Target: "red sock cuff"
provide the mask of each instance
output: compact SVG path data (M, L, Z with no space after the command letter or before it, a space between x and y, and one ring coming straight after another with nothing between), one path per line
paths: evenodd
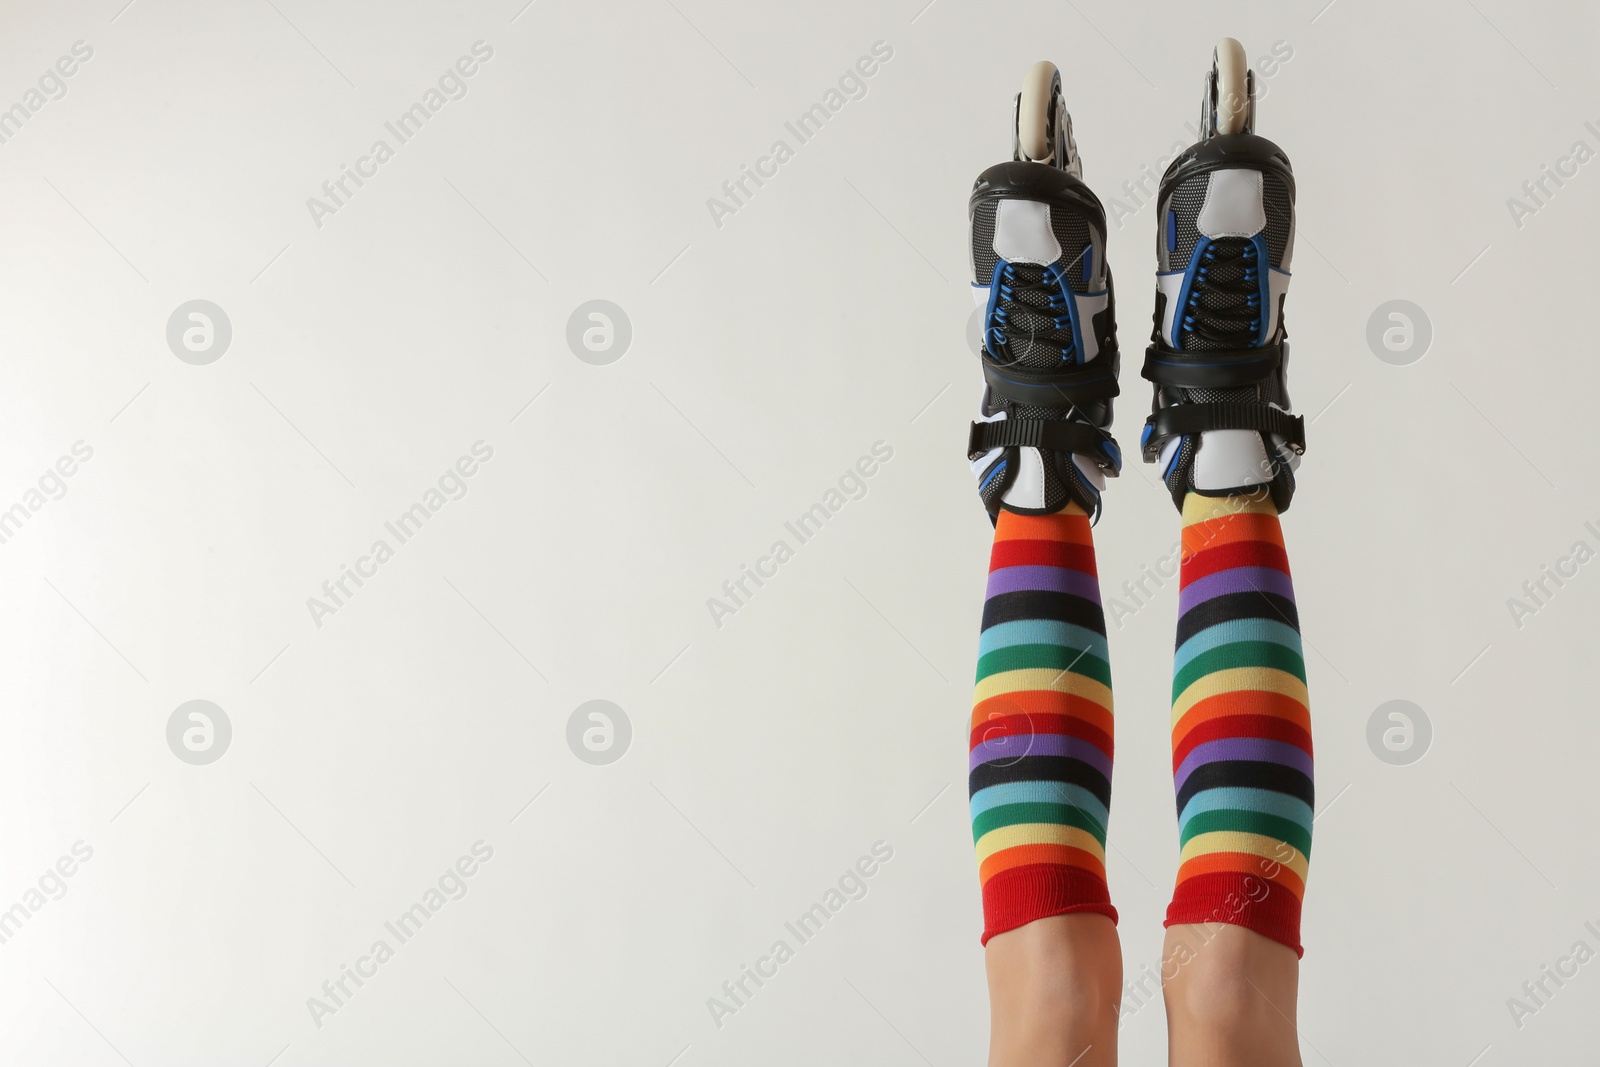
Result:
M1219 922L1245 927L1293 949L1298 957L1304 956L1299 937L1302 901L1287 889L1251 874L1228 872L1213 872L1190 877L1179 883L1168 909L1165 926Z
M998 873L984 883L982 891L985 920L983 945L992 937L1044 917L1081 912L1099 913L1117 922L1117 912L1111 904L1107 885L1100 877L1081 868L1056 864L1034 864L1012 868Z

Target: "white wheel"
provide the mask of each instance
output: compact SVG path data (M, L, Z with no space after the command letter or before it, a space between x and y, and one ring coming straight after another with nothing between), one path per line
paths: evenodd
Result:
M1016 117L1016 147L1018 158L1025 161L1048 162L1060 162L1053 159L1052 127L1053 109L1058 90L1059 75L1056 66L1048 61L1039 61L1028 70L1022 90L1017 98Z
M1249 85L1249 70L1244 47L1234 38L1224 38L1217 44L1214 55L1214 66L1216 81L1216 133L1221 134L1232 134L1244 132L1249 128L1251 104Z

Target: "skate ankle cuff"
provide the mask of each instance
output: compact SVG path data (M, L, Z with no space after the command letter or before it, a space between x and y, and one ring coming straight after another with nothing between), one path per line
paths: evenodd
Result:
M1082 455L1094 462L1108 477L1120 474L1121 453L1113 437L1107 432L1087 423L1063 419L1055 420L1016 418L1007 418L991 422L974 422L969 430L968 459L975 460L995 448L1017 446Z
M1141 439L1141 451L1146 462L1156 462L1164 442L1175 436L1227 429L1251 430L1280 436L1295 455L1303 454L1305 450L1304 419L1259 401L1219 401L1206 403L1181 403L1158 409L1148 418Z
M1284 342L1240 350L1191 352L1176 350L1158 342L1147 347L1141 376L1161 387L1224 389L1253 385L1276 376L1287 360L1289 346Z
M985 352L981 362L985 380L993 394L1018 403L1067 409L1113 398L1119 394L1120 353L1115 349L1104 350L1087 363L1049 371L1030 370L1013 365L1000 365Z

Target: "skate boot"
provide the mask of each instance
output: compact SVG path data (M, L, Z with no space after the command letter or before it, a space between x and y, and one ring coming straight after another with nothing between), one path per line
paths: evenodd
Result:
M1187 491L1216 496L1267 491L1280 512L1288 509L1295 487L1294 471L1305 446L1303 418L1291 415L1286 380L1288 354L1283 308L1294 241L1294 180L1288 159L1278 146L1254 133L1254 83L1240 43L1227 37L1216 48L1202 103L1201 140L1173 159L1159 187L1158 275L1153 340L1146 353L1143 376L1154 383L1153 412L1142 431L1141 446L1145 462L1156 462L1180 512Z
M1003 509L1023 514L1050 514L1073 502L1097 518L1106 477L1119 473L1121 455L1109 431L1118 370L1111 277L1105 258L1105 216L1101 203L1081 180L1081 168L1055 66L1044 61L1031 68L1016 102L1012 161L990 167L978 177L969 201L974 296L984 317L981 362L985 383L979 418L970 429L968 455L991 520Z

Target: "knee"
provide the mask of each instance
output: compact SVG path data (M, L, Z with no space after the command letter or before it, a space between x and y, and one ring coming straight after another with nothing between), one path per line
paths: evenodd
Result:
M1221 924L1198 924L1169 929L1162 976L1168 1009L1222 1027L1255 1027L1293 1022L1297 996L1298 959L1292 950L1246 928Z
M991 939L986 954L994 1005L1019 1019L1087 1022L1101 1016L1115 1017L1121 986L1121 952L1113 923L1101 915L1069 915L1044 918Z

